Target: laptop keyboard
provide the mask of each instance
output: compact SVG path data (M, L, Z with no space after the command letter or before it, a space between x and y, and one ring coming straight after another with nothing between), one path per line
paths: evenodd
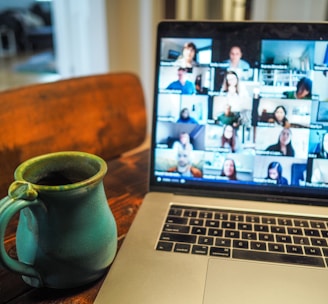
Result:
M262 213L242 212L230 210L223 210L172 205L167 216L156 247L157 250L188 254L203 255L213 257L231 258L281 263L297 264L320 267L328 267L328 219L309 217L295 217Z

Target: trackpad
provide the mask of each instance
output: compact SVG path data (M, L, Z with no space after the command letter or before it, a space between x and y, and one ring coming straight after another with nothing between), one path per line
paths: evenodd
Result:
M208 266L203 304L214 304L223 303L236 304L245 303L260 304L295 303L299 304L312 303L327 303L328 299L328 271L324 268L316 268L265 263L234 260L214 259L209 259Z

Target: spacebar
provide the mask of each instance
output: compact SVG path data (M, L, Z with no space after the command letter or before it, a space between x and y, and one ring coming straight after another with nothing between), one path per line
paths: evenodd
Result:
M324 260L320 257L313 257L297 255L292 255L277 253L266 252L250 251L244 250L234 249L232 255L233 258L251 260L270 262L279 263L296 264L301 265L305 265L319 267L325 267Z

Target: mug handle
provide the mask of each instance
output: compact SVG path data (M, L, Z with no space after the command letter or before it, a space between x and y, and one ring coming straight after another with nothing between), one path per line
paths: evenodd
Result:
M17 212L26 207L40 204L40 200L37 199L38 194L36 190L31 187L33 186L29 183L21 181L14 181L10 186L8 191L8 195L0 201L0 263L6 268L10 270L25 276L37 278L41 282L42 282L40 274L31 266L10 257L5 249L4 240L6 228L10 220Z

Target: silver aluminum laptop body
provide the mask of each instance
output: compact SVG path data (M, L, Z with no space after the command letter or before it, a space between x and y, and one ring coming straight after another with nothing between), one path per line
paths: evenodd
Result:
M326 252L325 246L328 219L326 174L328 163L326 158L324 138L328 130L328 23L192 22L161 22L158 27L150 182L150 188L94 303L196 303L291 303L328 302L328 278L327 257L319 258L321 264L312 264L313 260L317 261L317 244L322 244L320 252ZM276 214L287 230L296 233L301 229L312 233L312 228L301 225L303 217L312 217L309 225L322 225L320 235L310 238L310 244L290 245L287 233L274 235L281 244L274 245L275 240L266 240L265 250L252 237L263 233L258 230L254 234L237 230L250 226L261 228ZM281 261L272 259L269 252L270 246L274 249L295 250L293 256L300 256L300 265L279 253ZM221 235L203 236L205 230L224 234L231 233L231 255L225 257L226 249L221 243ZM173 222L183 216L188 217L192 236L187 241L178 239L184 232L186 222ZM222 216L228 212L238 222L234 228L223 226L229 222ZM244 244L259 246L245 256ZM189 63L183 56L192 53L192 48L196 54ZM289 227L290 216L297 218L290 221L299 223L298 228ZM307 259L298 250L310 252L313 256ZM194 245L190 239L203 241L202 245ZM223 136L227 125L232 126L231 131ZM303 83L303 96L296 94ZM229 80L236 87L228 89ZM194 214L202 215L202 219L196 219ZM189 112L189 117L184 117L182 112ZM294 235L290 239L304 240ZM184 85L183 77L191 82ZM235 57L242 57L238 65ZM198 212L194 207L203 208ZM217 223L217 228L210 228ZM213 243L206 243L210 239Z

